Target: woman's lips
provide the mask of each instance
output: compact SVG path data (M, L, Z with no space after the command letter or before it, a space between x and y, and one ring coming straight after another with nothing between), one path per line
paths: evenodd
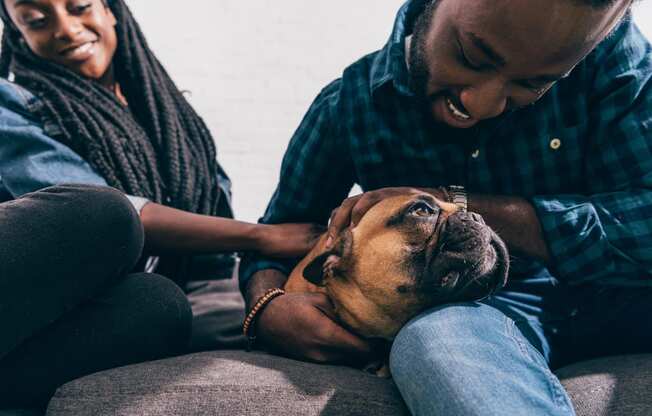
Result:
M61 56L66 59L72 61L84 61L92 57L95 53L95 49L96 41L89 41L80 44L76 46L70 47L60 52Z

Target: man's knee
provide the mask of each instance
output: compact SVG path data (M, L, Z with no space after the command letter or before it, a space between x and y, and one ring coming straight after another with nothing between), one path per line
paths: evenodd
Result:
M447 365L456 359L456 354L472 350L474 343L483 339L487 333L488 328L495 325L505 327L505 316L499 311L491 307L477 303L464 303L439 307L428 311L409 322L399 333L394 341L390 357L390 363L393 376L399 379L403 376L412 378L415 368L436 368Z

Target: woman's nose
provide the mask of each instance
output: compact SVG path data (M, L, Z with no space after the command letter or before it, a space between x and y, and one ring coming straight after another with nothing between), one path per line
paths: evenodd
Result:
M468 112L474 119L481 120L497 117L505 111L508 97L507 92L507 86L504 80L498 77L494 77L472 85L471 85L462 90L460 95L460 99L463 105Z
M63 14L56 17L56 25L54 35L55 39L67 40L71 40L75 38L80 32L82 28L82 24L77 17Z

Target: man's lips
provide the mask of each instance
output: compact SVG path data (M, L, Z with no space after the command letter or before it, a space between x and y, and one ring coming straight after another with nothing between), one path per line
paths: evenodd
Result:
M453 95L449 95L445 97L448 108L455 117L463 121L467 121L467 120L471 119L471 116L457 97Z
M436 120L447 124L455 128L468 128L474 126L479 121L470 115L459 99L456 94L451 92L452 93L439 93L431 97L431 107L433 115Z

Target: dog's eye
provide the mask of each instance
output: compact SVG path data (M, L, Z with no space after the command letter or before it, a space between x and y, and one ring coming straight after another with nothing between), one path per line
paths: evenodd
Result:
M408 214L414 216L422 217L426 217L433 216L437 211L425 202L417 202L409 209Z

